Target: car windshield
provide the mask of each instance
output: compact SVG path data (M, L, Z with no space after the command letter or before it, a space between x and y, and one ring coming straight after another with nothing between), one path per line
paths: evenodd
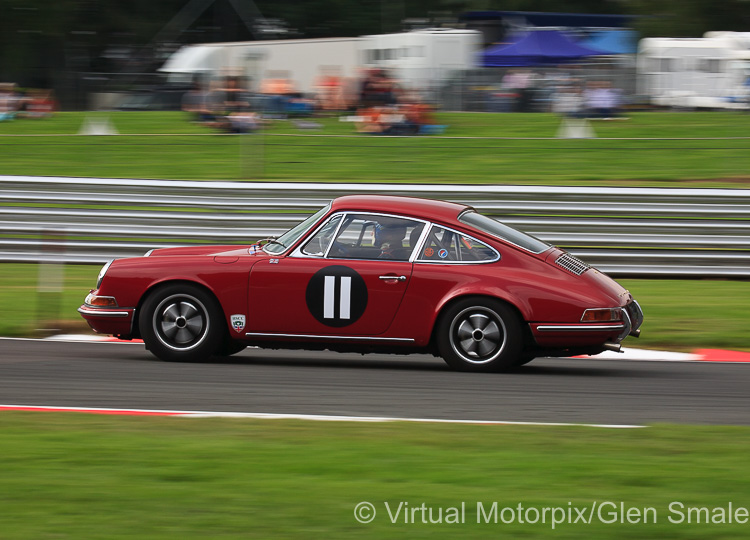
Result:
M273 241L263 246L263 250L269 254L279 254L284 252L290 247L308 230L324 215L330 210L330 204L309 217Z
M548 249L551 246L545 242L525 233L519 231L488 217L473 211L468 211L459 216L459 221L511 243L534 253L540 253Z

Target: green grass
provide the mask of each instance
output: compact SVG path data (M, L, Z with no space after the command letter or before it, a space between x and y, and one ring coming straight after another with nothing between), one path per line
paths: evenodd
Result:
M641 339L628 338L625 346L685 350L700 348L721 348L741 350L750 350L744 336L745 331L750 325L750 283L742 281L672 280L628 279L621 281L641 304L646 315ZM90 289L94 287L99 266L79 265L68 265L60 268L64 276L64 285L59 296L59 310L40 309L39 305L48 306L55 295L46 292L40 304L40 295L37 291L39 268L36 264L7 264L0 264L0 336L33 336L36 328L47 328L53 326L72 331L89 331L76 311Z
M645 319L642 329L642 337L638 339L628 338L624 346L682 350L690 350L698 348L721 348L739 350L750 350L750 346L744 334L750 326L750 281L676 280L621 279L620 283L631 291L644 310Z
M0 413L2 467L0 471L0 536L15 539L66 538L362 538L584 538L746 538L748 524L673 524L668 521L670 502L709 507L749 506L750 469L746 466L750 432L749 428L660 426L633 430L438 425L394 423L369 424L206 419L130 418L68 414ZM552 507L583 506L609 501L635 508L655 507L658 522L646 524L562 524L552 531L550 525L476 523L476 502L489 507L495 501L501 507ZM465 524L390 523L384 503L397 506L402 501L412 506L453 507L468 503ZM373 523L357 524L352 510L361 501L373 502L378 513Z
M99 136L63 137L53 135L76 135L87 113L61 113L50 120L21 120L0 124L0 156L4 174L27 175L182 179L252 179L304 181L503 183L670 185L744 186L748 182L750 166L750 140L717 140L713 141L653 140L666 137L743 137L750 134L750 115L732 112L706 113L634 113L629 121L594 123L598 139L584 140L554 139L561 120L553 114L440 113L437 119L450 127L444 136L427 136L396 139L355 134L353 125L331 117L313 119L323 127L315 131L297 129L293 121L275 121L263 134L247 136L217 136L209 129L190 122L183 113L117 112L87 114L93 117L108 117L122 136L110 137ZM504 140L497 137L542 137L546 140ZM646 137L652 140L617 140L622 137ZM293 137L289 135L323 135L312 137ZM461 139L455 137L489 137L480 139Z
M38 329L55 327L64 330L90 332L88 326L80 317L76 310L82 303L89 290L94 288L100 265L45 265L44 270L38 264L25 264L4 263L0 265L0 336L38 336ZM62 278L61 287L51 287L60 291L40 291L40 284L51 284L50 279L44 276L49 276L53 279ZM53 273L43 275L39 273L47 270Z

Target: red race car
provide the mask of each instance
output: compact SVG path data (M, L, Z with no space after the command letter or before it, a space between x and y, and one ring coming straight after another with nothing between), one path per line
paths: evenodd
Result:
M453 368L470 371L510 370L539 356L567 356L617 350L627 335L638 336L643 317L639 304L615 281L562 250L480 214L467 205L397 196L346 196L337 199L284 234L249 246L210 246L156 249L139 258L116 259L102 267L97 284L78 310L94 330L126 340L140 336L155 357L173 361L195 361L236 353L248 345L275 348L329 349L338 351L429 352L438 354Z

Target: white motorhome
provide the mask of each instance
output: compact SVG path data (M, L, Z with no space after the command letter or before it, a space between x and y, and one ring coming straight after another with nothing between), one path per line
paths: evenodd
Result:
M640 41L637 60L638 94L648 97L653 105L673 107L741 109L748 108L749 88L746 83L750 74L750 49L734 36L720 34L702 38L645 38Z
M363 67L386 69L406 87L421 91L430 91L454 72L478 67L478 54L482 45L482 32L473 30L441 29L437 28L392 34L373 35L363 36L358 44Z
M304 93L310 93L314 91L317 79L325 72L335 71L339 77L356 77L359 64L357 44L360 38L327 38L321 39L279 40L214 43L185 46L174 53L160 69L174 77L203 73L219 76L223 74L244 75L251 79L254 91L258 89L258 82L268 78L287 78L293 81L295 90Z

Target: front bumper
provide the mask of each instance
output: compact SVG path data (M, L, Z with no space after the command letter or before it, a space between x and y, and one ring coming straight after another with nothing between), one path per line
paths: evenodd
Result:
M95 332L99 333L125 337L131 336L133 332L133 325L135 318L135 308L106 308L84 304L77 309L81 315Z

